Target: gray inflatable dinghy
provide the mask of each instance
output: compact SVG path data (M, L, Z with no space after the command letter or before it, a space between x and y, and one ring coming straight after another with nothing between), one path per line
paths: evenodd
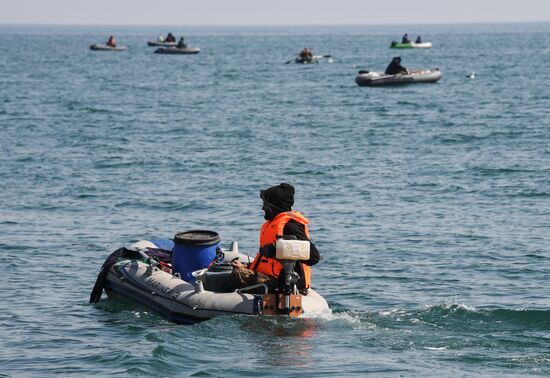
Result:
M90 50L97 51L124 51L126 50L126 46L123 45L114 47L106 45L107 44L95 44L90 46Z
M434 69L409 70L409 72L405 74L388 75L383 72L360 71L356 77L355 82L360 86L383 86L398 85L416 83L430 83L438 81L442 76L441 72L437 68Z
M164 42L152 41L148 41L147 44L152 47L175 47L177 44L177 42Z
M183 55L190 54L196 54L200 52L200 49L198 48L189 47L185 48L169 47L162 47L155 50L154 53L159 54L185 54Z
M318 63L323 56L317 55L315 55L310 58L306 58L296 57L294 61L295 63L300 64L313 64Z
M166 258L170 258L170 251L162 250L152 241L141 241L129 246L118 250L109 256L103 265L90 299L92 303L99 301L103 288L111 298L122 297L146 306L177 323L191 324L223 315L245 314L250 315L276 315L309 317L325 313L330 311L327 302L314 289L309 289L306 295L302 295L295 289L289 294L268 294L266 285L257 285L232 291L226 290L226 283L233 271L229 262L237 258L244 263L250 262L250 257L239 253L235 241L230 251L220 249L220 253L210 268L192 272L196 282L185 282L178 273L172 274Z

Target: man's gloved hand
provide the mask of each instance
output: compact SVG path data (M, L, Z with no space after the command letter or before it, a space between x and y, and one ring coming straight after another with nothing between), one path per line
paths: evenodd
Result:
M275 244L267 244L260 248L259 253L263 256L269 258L275 258L276 254L276 249Z

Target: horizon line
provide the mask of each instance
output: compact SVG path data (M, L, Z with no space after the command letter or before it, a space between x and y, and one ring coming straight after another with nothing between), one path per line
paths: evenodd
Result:
M526 20L524 21L485 21L481 22L477 21L472 22L468 21L438 22L422 22L400 23L399 22L359 24L340 24L336 23L332 24L254 24L183 24L115 24L106 23L90 24L53 23L41 22L37 23L19 22L0 22L0 26L40 26L93 27L103 26L118 27L305 27L350 27L373 26L389 26L412 25L479 25L502 24L539 24L550 23L550 20Z

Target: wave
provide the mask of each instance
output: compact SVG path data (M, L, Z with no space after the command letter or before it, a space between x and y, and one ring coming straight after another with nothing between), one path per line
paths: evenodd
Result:
M393 309L370 312L351 310L335 310L317 317L329 321L344 321L355 328L372 329L379 327L402 328L402 327L421 324L442 329L449 329L465 331L494 330L500 329L540 331L550 330L550 310L540 309L512 309L508 308L490 309L480 309L463 304L451 302L447 302L440 304L427 306L421 309Z
M510 194L509 197L516 198L514 197L523 198L546 198L550 197L550 193L543 191L535 189L531 189L529 190L525 190L518 193Z
M205 205L199 201L192 201L184 203L180 203L175 201L148 202L140 201L129 201L123 200L125 201L114 203L115 208L129 208L145 210L159 210L159 209L167 211L177 211L193 209L206 209Z
M468 169L484 176L495 176L503 174L528 173L543 173L543 170L530 169L518 167L507 167L497 168L487 167L473 166Z
M437 135L432 138L432 141L437 142L443 144L462 144L487 140L491 140L492 141L499 138L515 139L524 135L524 132L510 131L512 132L494 132L486 134L479 135L456 133L451 134Z

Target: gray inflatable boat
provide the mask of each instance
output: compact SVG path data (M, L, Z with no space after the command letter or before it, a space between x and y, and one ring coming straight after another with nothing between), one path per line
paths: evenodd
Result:
M115 299L121 297L146 306L177 323L190 324L210 319L217 316L241 314L252 315L276 315L308 317L319 315L330 311L327 302L314 289L309 289L307 295L301 295L296 289L288 295L282 294L268 294L266 285L257 285L228 292L225 285L231 274L232 269L229 262L237 258L244 263L249 262L250 258L239 253L237 247L232 247L231 251L220 250L223 256L208 268L193 272L194 282L185 282L178 273L172 274L166 260L169 251L159 249L155 243L148 241L142 241L113 252L103 265L90 299L92 303L99 301L104 288L108 296Z
M153 47L175 47L177 44L177 42L165 42L151 41L151 40L147 42L148 46Z
M294 62L298 64L314 64L319 62L323 56L317 55L315 55L310 58L303 58L299 57L299 56L295 58Z
M181 54L185 55L190 54L196 54L200 52L200 49L198 48L189 47L185 48L169 47L162 47L155 50L154 53L159 54Z
M89 49L95 51L124 51L126 50L126 46L122 45L114 47L106 45L107 44L94 44L89 47Z
M356 77L355 82L360 86L386 86L419 83L431 83L436 82L443 76L438 68L434 69L424 69L410 70L405 74L388 75L383 72L360 71Z

